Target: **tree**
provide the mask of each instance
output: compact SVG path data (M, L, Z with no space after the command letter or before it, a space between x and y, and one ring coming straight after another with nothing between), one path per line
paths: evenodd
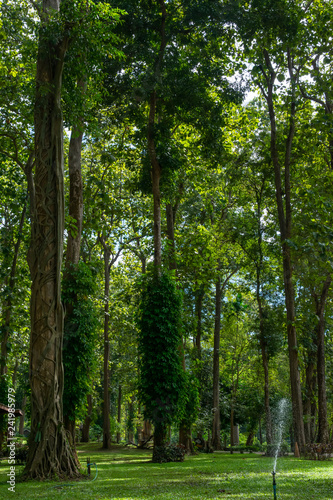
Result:
M24 475L29 478L44 478L50 476L77 476L78 467L68 443L63 425L63 409L62 404L63 382L62 350L63 334L63 309L61 301L61 268L63 248L64 213L63 162L63 130L61 104L61 87L64 62L70 35L61 29L60 14L60 7L66 7L67 3L59 0L43 0L40 12L39 46L37 59L35 113L34 119L35 131L35 166L33 204L31 208L32 222L31 246L29 253L29 263L32 281L31 306L30 380L31 392L31 434L29 442L29 452ZM58 37L52 37L55 29Z

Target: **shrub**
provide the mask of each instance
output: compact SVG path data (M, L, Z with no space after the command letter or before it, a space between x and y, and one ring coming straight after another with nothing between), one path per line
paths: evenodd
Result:
M314 460L328 460L332 458L333 450L333 443L324 444L320 443L310 443L312 444L307 444L306 447L305 454L306 458Z
M103 433L103 429L97 424L94 424L94 425L90 427L89 434L89 439L92 441L100 441Z
M153 453L153 457L152 461L156 463L176 462L180 462L184 461L185 451L185 446L181 445L174 445L170 444L165 446L154 447Z

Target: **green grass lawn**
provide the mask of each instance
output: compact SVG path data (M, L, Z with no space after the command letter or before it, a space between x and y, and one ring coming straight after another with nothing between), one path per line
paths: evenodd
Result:
M95 481L90 480L68 483L46 481L42 482L17 483L15 493L9 492L6 484L8 468L7 461L3 459L0 465L0 499L18 498L28 500L40 499L111 500L157 500L248 499L254 500L273 499L272 478L271 474L273 459L254 454L228 454L222 453L202 454L192 457L187 457L183 463L154 464L150 462L152 452L116 447L108 452L100 450L100 444L92 444L80 444L78 448L80 461L85 468L88 455L97 464L98 476ZM308 461L291 457L278 459L276 480L277 484L277 498L287 500L333 500L333 462L328 461L322 462ZM92 466L92 480L95 476L95 470ZM17 466L16 470L17 474L22 468Z

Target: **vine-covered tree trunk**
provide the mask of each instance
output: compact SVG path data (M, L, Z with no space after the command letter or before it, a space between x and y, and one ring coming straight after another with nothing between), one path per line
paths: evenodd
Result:
M62 399L64 381L62 359L63 327L63 310L61 300L61 269L63 250L64 212L63 157L63 128L61 106L61 93L63 64L67 46L67 39L48 37L46 28L52 17L60 8L60 0L44 0L43 4L36 77L35 124L35 168L34 183L35 195L32 210L32 234L29 255L29 263L32 280L31 302L30 373L31 401L31 432L29 442L29 450L25 472L25 477L32 478L60 477L65 476L69 477L78 475L78 466L68 442L63 424L63 414Z
M220 450L222 449L220 433L220 414L219 391L220 371L219 367L220 351L220 339L221 317L221 302L222 296L221 279L220 275L216 282L215 309L214 343L213 366L213 408L214 414L213 418L212 441L212 445L215 450Z

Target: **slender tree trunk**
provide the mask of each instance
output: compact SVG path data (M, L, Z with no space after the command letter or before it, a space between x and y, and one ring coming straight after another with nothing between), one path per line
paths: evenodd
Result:
M104 248L105 288L104 289L105 302L104 311L104 378L103 401L103 449L110 449L111 447L110 409L109 380L109 363L110 353L109 330L109 300L110 278L110 250L105 243Z
M267 85L266 91L262 89L265 98L267 102L269 112L271 133L271 153L275 177L275 185L278 215L281 238L281 244L283 256L283 272L287 318L287 331L289 358L293 420L295 439L299 446L301 453L304 449L305 443L303 416L302 397L299 368L297 337L295 323L295 298L292 277L292 265L290 248L287 241L291 238L291 227L292 219L290 173L290 167L292 147L295 129L296 98L292 99L290 111L289 133L286 141L284 165L284 195L283 193L281 176L282 172L277 145L277 133L273 95L273 91L276 75L271 63L269 54L265 48L263 53L268 73L263 72ZM288 51L288 65L292 88L294 92L295 81L293 73L293 65Z
M195 311L197 320L196 339L195 344L197 349L198 357L200 360L201 358L201 345L202 323L202 308L203 304L204 292L202 288L199 288L199 289L196 296L195 305Z
M304 418L304 426L306 443L311 443L313 438L312 431L312 418L313 420L312 410L314 399L314 393L316 385L316 362L315 355L309 349L308 355L308 359L306 365L305 372L306 376L305 385L305 394L303 406Z
M214 413L212 435L212 445L215 450L220 450L222 449L220 433L220 412L219 391L220 371L219 367L220 351L220 339L221 317L221 301L222 297L221 278L220 275L216 282L215 311L214 345L213 364L213 409Z
M69 147L68 163L70 187L69 198L69 215L71 219L71 229L68 233L66 255L66 272L70 273L71 269L77 268L80 257L81 238L83 219L83 186L81 170L81 156L82 150L83 128L82 119L77 126L73 126ZM73 341L71 337L66 335L66 329L67 325L71 325L71 319L73 315L73 305L77 300L77 294L73 291L71 299L66 305L65 332L65 336L67 344L67 349L70 348ZM65 407L64 418L65 428L71 437L72 444L75 444L75 410L70 417L66 412ZM77 84L84 93L86 85L83 80ZM66 371L65 373L65 383L66 381Z
M168 257L169 265L169 269L172 270L176 269L177 265L176 266L175 251L175 242L174 229L176 213L177 208L174 208L170 202L166 206L167 229L167 233L169 246Z
M63 63L67 48L67 39L48 40L46 27L55 11L59 11L61 1L53 0L43 0L43 17L40 33L37 64L35 112L35 196L32 208L32 233L29 263L32 280L31 301L30 372L31 402L31 430L25 476L29 478L38 478L72 476L78 475L78 465L68 443L63 425L63 410L62 405L63 383L62 347L63 337L63 310L61 300L61 269L63 249L64 209L63 164L63 128L61 106L61 94Z
M230 446L233 447L234 445L234 407L233 400L232 400L231 404L230 417ZM233 397L231 398L233 399Z
M155 125L156 103L157 97L155 89L151 94L148 130L148 148L151 165L152 189L153 196L154 216L153 232L154 240L154 265L156 269L160 269L162 261L161 252L161 197L160 190L161 168L156 152L155 146L154 131Z
M120 426L121 423L121 411L122 393L122 387L123 386L119 385L118 392L118 396L117 415L117 421ZM117 438L116 436L117 443L119 443L121 439L121 433L119 430L117 433Z
M88 393L87 398L87 414L84 421L82 429L82 436L81 441L84 442L88 443L89 442L89 438L90 426L92 419L92 395Z
M257 191L257 209L258 231L258 246L259 260L256 264L256 295L259 313L260 348L261 350L262 360L264 372L264 390L265 412L266 436L267 443L269 446L272 442L272 425L269 398L269 373L268 366L267 343L265 337L263 311L261 287L261 273L263 266L262 237L261 216L262 218L261 207L261 203L263 188L263 184L259 194Z
M3 315L1 327L1 351L0 374L1 377L7 373L7 348L9 336L12 310L12 295L15 284L15 280L18 256L22 237L23 226L26 212L26 202L22 211L20 220L17 240L14 247L13 259L9 276L5 283L10 292L3 302L2 309Z
M321 443L327 443L329 439L329 431L327 417L326 385L325 374L325 320L324 316L325 306L332 279L330 274L326 280L323 286L320 298L315 294L314 295L316 306L316 314L318 318L317 333L317 368L318 390L318 441Z

